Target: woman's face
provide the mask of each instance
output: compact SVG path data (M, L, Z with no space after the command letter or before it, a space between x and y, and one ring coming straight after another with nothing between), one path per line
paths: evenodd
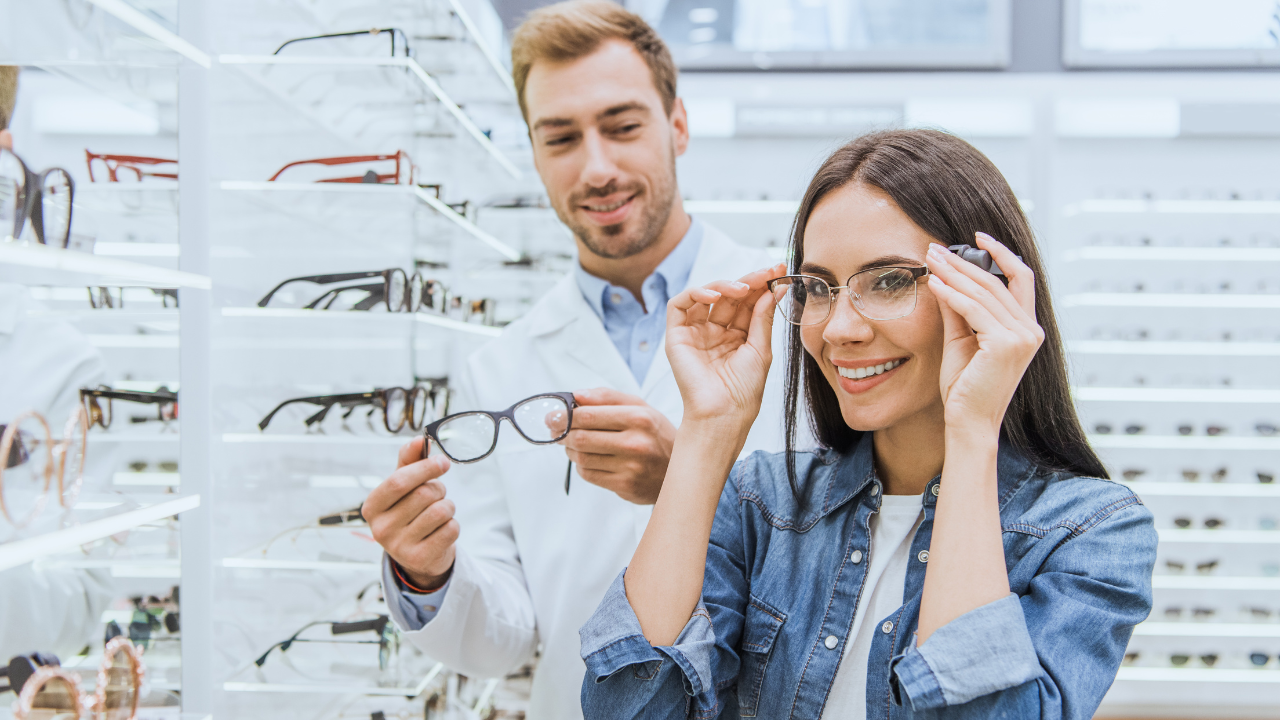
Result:
M943 407L939 385L943 330L940 311L926 282L918 281L916 308L907 316L890 320L868 320L856 311L846 290L841 290L825 322L800 328L805 351L815 359L838 399L844 421L854 430L873 431L889 428L905 420L936 412L940 421ZM854 273L878 266L924 266L927 249L934 239L913 223L887 194L874 187L854 182L828 194L814 207L805 230L801 273L821 278L832 285L844 285ZM899 364L861 379L854 377L856 370L895 363Z

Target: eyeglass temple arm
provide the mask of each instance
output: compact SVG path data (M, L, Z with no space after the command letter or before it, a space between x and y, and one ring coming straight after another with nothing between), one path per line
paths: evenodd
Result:
M273 55L277 54L286 47L294 43L313 40L334 38L341 37L350 37L366 35L379 35L383 33L391 33L392 45L392 57L395 53L395 34L398 32L405 37L406 57L408 52L407 43L407 37L403 31L398 28L392 28L334 33L303 37L291 39L287 41L274 51Z
M267 180L271 182L276 181L280 175L290 168L310 164L316 164L328 166L350 164L364 162L371 162L393 160L397 162L397 172L401 155L408 159L408 154L402 149L393 154L360 155L354 156L344 156L312 159L295 161L287 164L281 168Z
M567 467L564 487L566 496L569 495L572 472L573 461L570 459ZM572 413L572 408L578 407L577 401L570 402L571 411ZM571 412L570 414L570 430L571 428Z
M265 307L276 292L288 284L296 282L309 282L317 284L324 284L376 277L381 275L386 271L367 271L361 272L321 275L290 278L283 281L269 291L258 303L257 307Z

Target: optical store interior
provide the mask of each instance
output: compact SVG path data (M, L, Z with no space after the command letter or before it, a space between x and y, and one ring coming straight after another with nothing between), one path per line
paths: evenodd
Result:
M393 620L384 591L384 556L359 508L397 467L400 448L450 412L462 368L578 267L578 248L543 186L512 76L511 37L537 0L0 0L0 62L15 102L0 110L33 205L0 195L0 263L0 451L0 645L2 718L269 719L526 718L539 659L499 677L472 677L422 651ZM1280 706L1280 200L1280 2L1248 0L625 0L669 45L688 122L689 147L676 161L679 197L694 220L785 262L796 212L813 172L836 147L866 132L890 128L940 128L974 145L1003 172L1036 235L1064 340L1074 400L1091 447L1152 513L1159 538L1148 619L1137 624L1097 718L1277 718ZM23 683L41 677L96 714L33 709L19 701Z

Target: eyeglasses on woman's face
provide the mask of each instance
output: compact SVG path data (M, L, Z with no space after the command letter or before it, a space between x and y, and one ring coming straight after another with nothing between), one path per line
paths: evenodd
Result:
M908 316L916 307L918 292L918 281L929 274L928 268L923 266L889 266L866 269L850 276L844 285L833 285L821 278L809 275L789 275L769 280L768 287L777 297L781 289L784 293L778 302L779 310L787 321L800 326L809 326L823 323L830 317L838 294L844 289L851 304L860 315L869 320L892 320Z

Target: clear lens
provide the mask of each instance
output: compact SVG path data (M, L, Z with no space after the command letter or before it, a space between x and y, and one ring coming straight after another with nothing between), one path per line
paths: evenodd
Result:
M407 278L405 274L402 270L396 269L391 271L387 279L387 299L388 309L393 312L397 312L403 310L405 306L406 293L407 287Z
M400 431L404 426L406 418L407 396L405 389L396 387L388 389L384 392L384 396L386 404L385 411L385 424L388 430L394 433Z
M112 655L110 665L107 670L107 683L101 718L105 720L128 720L133 716L138 692L136 672L133 658L124 650L118 650Z
M437 312L444 312L446 308L446 303L447 295L444 287L440 282L433 280L424 280L423 303L425 308Z
M17 527L24 527L42 508L52 478L53 464L53 450L48 426L41 417L32 412L19 417L0 434L0 456L4 466L0 473L0 508L10 523Z
M26 717L32 720L75 720L79 715L79 710L77 706L78 692L66 679L57 676L48 678L35 694L32 704L31 713Z
M42 197L42 213L44 238L47 245L66 248L69 237L72 213L73 186L71 178L64 170L54 169L47 172L43 178Z
M903 317L913 312L916 301L916 279L912 272L906 268L893 267L889 268L874 268L854 275L850 280L850 289L855 295L854 304L865 317L874 320L887 320Z
M16 155L4 149L0 149L0 239L19 236L22 228L19 221L24 212L26 195L26 173L23 165Z
M88 425L87 416L82 408L78 408L63 426L63 434L58 444L60 452L56 459L59 465L62 479L62 492L61 503L65 508L73 505L79 493L83 480L87 446L87 435Z
M419 430L424 426L428 402L427 389L421 386L416 386L409 392L408 399L408 419L411 429L415 430Z
M779 302L778 306L783 315L789 322L799 325L814 325L823 322L830 313L830 286L821 279L802 276L790 276L776 281L775 290L784 290L785 294Z
M421 308L424 292L424 284L421 275L417 271L409 277L408 285L409 301L407 308L408 312L416 312Z
M497 429L493 419L489 415L481 413L466 413L448 419L438 426L436 434L441 447L452 459L462 462L477 460L485 455L494 445Z
M530 441L536 443L551 443L564 437L569 429L569 408L565 401L557 397L536 397L522 403L515 408L513 415L518 430Z

